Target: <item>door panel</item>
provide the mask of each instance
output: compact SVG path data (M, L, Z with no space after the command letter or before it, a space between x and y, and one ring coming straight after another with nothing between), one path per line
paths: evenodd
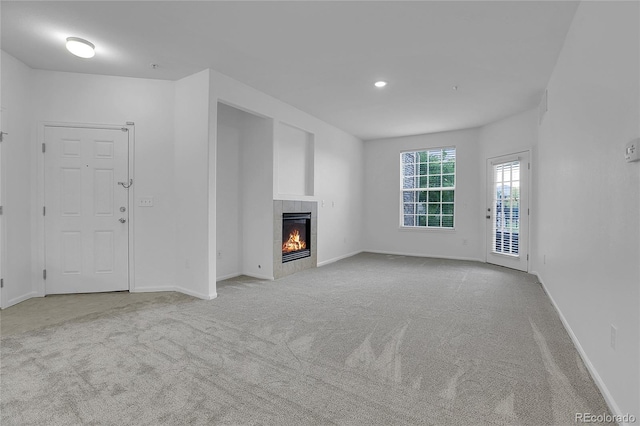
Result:
M4 223L4 211L0 216L0 278L4 279L4 269L6 260L6 251ZM2 149L3 143L0 143L0 206L4 206L4 184L3 175L6 168L3 158ZM6 127L7 122L6 118L7 112L4 107L0 106L0 132L4 132L0 137L3 139L7 137L4 133L10 133ZM6 298L3 286L0 286L0 308L5 308Z
M494 264L524 271L528 271L528 226L529 202L528 198L529 178L529 152L524 152L513 155L489 159L487 163L487 233L487 262Z
M128 191L117 182L128 182L128 132L117 129L101 129L46 126L45 131L46 151L44 155L45 173L45 236L46 294L116 291L128 289Z

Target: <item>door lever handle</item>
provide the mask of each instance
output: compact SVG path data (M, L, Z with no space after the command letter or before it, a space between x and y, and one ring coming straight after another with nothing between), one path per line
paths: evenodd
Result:
M133 179L129 179L128 185L127 182L118 182L118 186L119 185L123 186L123 188L127 189L131 187L133 184Z
M126 219L125 218L121 218L118 220L122 223L125 223L126 221Z
M486 215L486 219L491 219L491 216L490 215Z

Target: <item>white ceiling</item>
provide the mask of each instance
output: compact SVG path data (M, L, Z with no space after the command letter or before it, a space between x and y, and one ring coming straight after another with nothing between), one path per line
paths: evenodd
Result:
M558 56L578 3L573 2L479 1L385 1L215 2L155 1L127 2L105 1L55 2L1 1L1 48L33 68L86 73L176 80L209 67L290 104L363 139L369 139L452 130L482 125L537 105ZM96 57L90 60L77 59L64 49L64 40L70 36L86 38L96 45ZM372 87L377 79L386 79L390 84L383 90ZM159 63L158 69L152 69L150 63Z

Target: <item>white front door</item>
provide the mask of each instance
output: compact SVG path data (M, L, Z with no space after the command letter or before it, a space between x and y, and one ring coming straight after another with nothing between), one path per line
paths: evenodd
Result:
M528 243L529 201L528 197L530 160L528 151L517 154L489 159L487 163L487 206L486 210L487 228L487 262L523 271L528 271Z
M83 128L46 126L44 158L45 174L45 246L46 294L102 292L128 290L128 190L117 182L128 184L128 132L118 129Z
M0 279L2 280L0 286L0 308L5 308L4 291L4 278L3 269L5 262L6 249L4 231L4 211L0 211ZM2 148L4 144L0 143L0 205L0 209L4 209L4 185L3 175L5 172L6 168L3 162ZM5 133L8 133L6 127L6 111L4 107L0 106L0 142L7 136Z

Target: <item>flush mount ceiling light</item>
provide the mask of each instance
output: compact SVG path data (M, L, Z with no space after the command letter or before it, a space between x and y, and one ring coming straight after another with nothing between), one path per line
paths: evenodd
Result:
M79 57L84 58L92 58L95 54L95 46L90 42L86 40L76 37L68 37L66 40L66 46L67 50L73 54Z
M379 80L381 81L376 81L374 84L374 86L378 88L382 88L386 86L387 84L387 82L385 81Z

